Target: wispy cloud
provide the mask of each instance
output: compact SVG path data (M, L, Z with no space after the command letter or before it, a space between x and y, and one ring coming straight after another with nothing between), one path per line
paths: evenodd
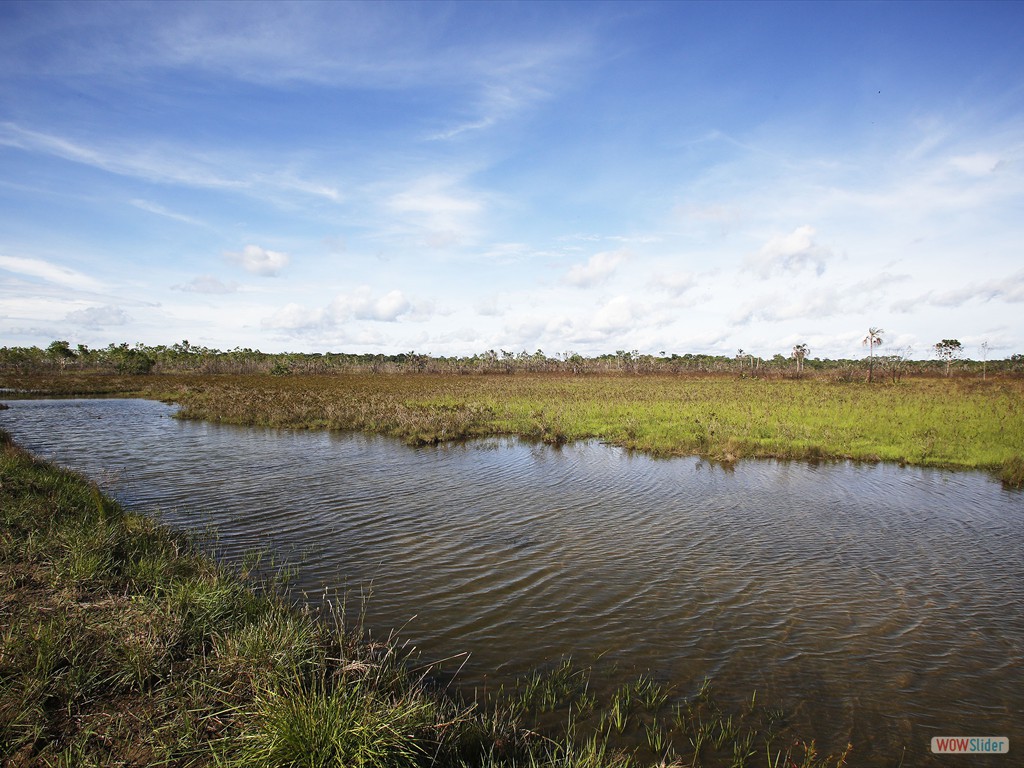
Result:
M172 286L172 290L205 294L226 294L238 291L239 285L232 281L226 283L211 275L200 275L187 283Z
M97 329L113 326L122 326L129 323L132 319L122 307L106 305L108 306L90 307L68 313L65 317L65 321L88 328Z
M59 136L25 128L13 123L7 122L0 125L0 144L27 151L59 157L66 160L86 165L114 174L163 183L179 184L193 187L242 189L248 185L245 181L224 177L217 172L215 164L201 160L194 153L182 148L151 146L144 149L130 146L106 147L91 146Z
M812 289L761 294L745 302L733 316L732 322L737 325L745 325L754 321L771 322L798 319L831 317L840 314L858 315L865 306L876 306L883 302L886 292L899 284L909 280L910 276L887 273L880 273L867 279L846 284L837 283L817 285Z
M26 276L37 278L59 285L71 288L96 291L102 288L101 284L95 279L75 270L41 259L9 256L0 255L0 269Z
M477 218L486 209L482 196L473 195L460 189L460 181L454 177L437 174L423 177L407 185L400 191L390 195L385 202L385 209L395 220L399 228L418 233L422 243L435 248L440 248L461 243L475 236Z
M976 153L971 155L951 157L949 162L954 168L970 176L983 176L995 172L1005 165L1006 161L995 155L988 153Z
M158 204L142 199L133 199L130 202L134 207L163 217L189 224L204 227L209 226L204 222L196 218L170 210Z
M0 146L12 147L26 152L56 157L116 175L165 185L236 193L282 206L292 205L295 193L339 203L345 200L336 184L297 175L293 170L263 169L261 159L217 150L205 150L194 143L184 144L163 143L135 135L116 142L90 141L86 139L72 139L7 122L0 124ZM208 226L203 220L170 210L149 200L135 198L129 202L141 210L199 226Z
M974 301L981 302L1001 301L1008 303L1024 303L1024 269L1003 278L969 283L959 288L944 291L932 290L913 297L905 298L892 303L891 307L893 311L904 313L911 312L925 305L946 308L957 308Z
M662 272L655 275L648 283L650 287L666 291L672 296L679 297L698 286L697 276L690 272L672 272L666 273Z

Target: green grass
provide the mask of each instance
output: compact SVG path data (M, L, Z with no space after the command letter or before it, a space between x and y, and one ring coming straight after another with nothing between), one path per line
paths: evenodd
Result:
M836 382L828 379L751 379L705 376L551 375L479 376L395 374L324 376L175 376L123 377L86 375L4 380L3 384L56 393L127 393L182 403L181 417L237 424L292 428L361 430L394 436L414 445L507 433L555 444L591 438L660 456L698 455L728 463L746 457L816 460L850 459L927 466L991 470L1009 485L1024 485L1024 380L1018 378L962 379L917 378L891 383Z
M6 767L118 765L389 768L431 766L442 768L632 768L646 765L834 767L845 765L845 754L820 755L783 725L779 716L751 702L733 713L715 704L706 685L689 698L643 675L602 702L591 692L590 672L565 661L510 688L467 702L439 685L438 670L415 659L395 640L371 642L358 621L347 622L344 602L328 601L318 608L292 606L275 580L253 583L202 555L193 541L119 507L83 478L34 459L0 434L0 763Z

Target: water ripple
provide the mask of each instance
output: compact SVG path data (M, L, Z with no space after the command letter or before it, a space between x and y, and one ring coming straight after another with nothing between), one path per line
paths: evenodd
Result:
M784 462L743 462L729 471L689 459L658 461L594 443L555 447L504 439L415 449L375 436L248 429L173 420L169 406L144 401L18 401L0 415L0 424L29 449L89 474L131 507L158 512L170 525L218 529L217 550L229 558L262 546L300 563L297 590L373 589L366 615L380 633L394 626L429 656L471 651L463 675L468 685L513 675L559 656L603 658L609 686L638 670L658 670L686 687L714 674L719 695L739 701L757 696L789 709L827 746L844 746L847 740L894 755L904 743L925 763L921 746L933 732L998 733L1023 742L1019 714L1024 708L1024 501L981 474L838 463L816 467Z

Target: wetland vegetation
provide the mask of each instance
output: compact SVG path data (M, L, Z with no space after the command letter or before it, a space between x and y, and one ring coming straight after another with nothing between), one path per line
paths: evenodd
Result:
M716 704L709 687L680 692L643 675L599 702L586 671L565 660L501 690L455 693L453 670L423 663L395 636L374 642L336 598L310 608L293 603L282 582L213 562L195 541L121 508L84 479L31 458L4 437L0 441L0 759L10 766L88 765L625 766L636 765L845 766L851 751L823 755L788 728L784 714L752 697L746 706ZM798 359L799 372L786 361L621 354L596 358L491 355L453 362L418 356L265 356L247 351L216 353L113 346L103 354L52 347L39 355L0 354L0 383L6 397L130 395L178 403L180 418L295 429L362 430L421 445L488 435L516 435L553 444L595 439L658 456L700 455L727 465L749 456L819 461L847 459L993 471L1010 487L1024 485L1024 382L1011 359L975 372L966 361L920 368L875 357L876 376L870 385L854 363Z
M295 375L170 373L141 376L69 371L43 374L4 374L0 383L28 395L137 395L179 403L181 418L284 428L361 430L395 436L411 444L427 444L487 435L516 435L555 444L591 438L658 456L699 455L727 464L746 457L816 460L846 459L993 471L1012 487L1024 484L1024 379L1009 375L981 378L907 377L898 382L837 381L830 377L757 377L717 374L638 374L612 373L581 375L542 372L492 376L425 373L360 373Z
M261 565L256 555L232 571L203 555L198 542L121 508L83 478L33 458L0 434L0 761L9 766L160 765L179 766L613 766L843 766L851 750L825 756L792 732L783 713L763 704L754 693L741 707L724 708L716 702L707 683L695 691L677 691L643 675L616 690L606 702L591 693L590 672L565 660L519 680L516 686L459 697L451 683L461 656L442 666L424 664L395 635L376 642L362 631L358 610L347 614L344 600L326 600L310 609L290 603L281 577L253 578Z

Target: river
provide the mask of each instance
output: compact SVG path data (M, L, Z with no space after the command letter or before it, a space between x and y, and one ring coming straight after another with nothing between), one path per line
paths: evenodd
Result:
M14 400L0 415L0 426L37 455L83 472L125 505L187 530L216 529L216 552L231 560L259 546L296 563L295 593L373 592L366 605L367 625L380 634L396 628L429 659L469 652L458 678L464 686L496 685L567 656L594 669L595 685L611 687L646 671L690 695L708 675L720 700L739 703L752 696L788 711L799 728L828 750L854 743L857 764L903 764L949 766L951 757L928 754L931 736L1009 736L1012 753L1024 749L1024 499L985 474L864 464L744 461L728 469L693 458L658 460L594 442L555 447L502 438L414 449L380 436L233 427L174 419L174 407L148 400ZM1007 757L974 758L970 765L1007 765Z

